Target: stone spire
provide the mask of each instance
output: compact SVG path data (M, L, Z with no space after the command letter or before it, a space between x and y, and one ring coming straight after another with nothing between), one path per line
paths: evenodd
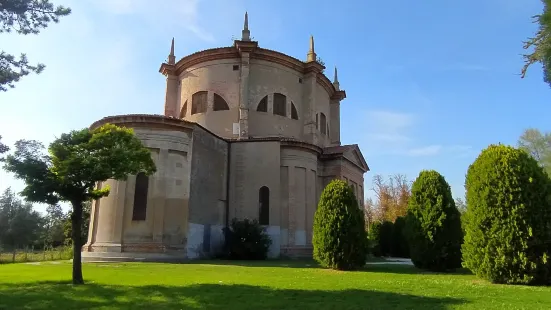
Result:
M248 13L246 12L245 14L244 27L242 31L242 36L241 40L244 41L250 41L250 32L248 28Z
M334 74L334 79L333 84L336 90L339 91L340 89L340 85L338 79L337 68L335 65Z
M317 61L316 60L317 56L316 55L314 47L314 38L311 34L310 41L310 45L309 50L307 56L307 62Z
M170 53L168 57L168 64L175 64L174 46L174 38L172 38L171 44Z

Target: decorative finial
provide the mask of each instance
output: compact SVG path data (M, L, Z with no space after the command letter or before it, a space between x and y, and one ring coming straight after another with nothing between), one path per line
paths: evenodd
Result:
M174 46L174 38L172 38L171 44L170 53L168 57L168 64L175 64Z
M334 74L334 79L333 84L335 88L337 91L340 90L339 87L340 85L338 79L337 68L335 65Z
M317 61L316 60L316 55L314 47L314 39L313 35L311 35L310 40L310 45L309 50L307 56L307 62Z
M250 41L250 32L248 28L248 14L246 11L245 16L244 24L244 28L242 31L242 36L241 40L244 41Z

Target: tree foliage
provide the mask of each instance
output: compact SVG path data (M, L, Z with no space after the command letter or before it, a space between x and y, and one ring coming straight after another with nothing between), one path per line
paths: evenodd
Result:
M395 221L392 226L390 241L390 254L392 257L409 258L409 248L405 234L404 230L405 228L405 217L398 217Z
M524 49L532 49L532 53L523 55L525 63L520 76L525 77L528 68L535 63L539 63L542 65L544 72L544 81L551 86L551 0L542 0L544 7L542 13L533 17L535 23L538 23L539 26L537 31L533 37L528 38L528 40L524 42Z
M0 197L0 244L7 245L14 249L20 247L32 245L38 239L42 225L42 219L39 213L34 211L31 204L21 201L9 187Z
M530 128L525 130L519 138L518 143L519 148L525 151L529 154L544 168L547 173L551 176L551 133L543 133L539 130L534 128Z
M363 205L367 208L365 212L369 212L366 216L374 221L387 221L394 222L397 217L406 215L409 198L411 194L411 183L404 175L396 174L385 179L380 175L375 175L373 178L373 188L376 198L375 202L369 200Z
M314 216L313 233L313 256L322 266L342 270L348 270L358 268L364 266L367 258L368 245L363 212L358 205L358 202L351 187L341 180L332 180L323 191L316 211Z
M48 0L0 0L0 33L8 33L13 31L18 34L26 35L29 34L37 34L52 22L57 23L60 17L70 15L71 9L61 6L56 7ZM0 91L7 91L8 87L11 88L15 87L14 83L19 81L23 77L27 75L31 72L40 73L46 67L42 64L30 65L25 54L21 54L19 58L0 50Z
M9 151L9 150L8 146L4 145L1 140L2 138L1 134L0 136L0 155L8 151Z
M156 169L149 151L134 134L132 129L121 128L110 123L94 130L84 129L64 134L51 143L48 150L50 154L45 154L43 145L39 141L29 140L16 141L14 154L7 155L5 169L24 181L26 186L21 193L28 201L55 204L61 201L69 202L72 206L71 220L72 224L73 256L73 284L83 284L81 265L81 238L83 203L87 201L95 200L109 195L109 187L97 188L96 184L108 179L125 180L128 175L134 175L143 172L151 175Z
M68 217L63 211L60 205L48 205L46 208L46 215L44 218L43 236L42 237L44 244L53 247L57 247L63 245L65 240L64 229L64 223Z
M533 157L529 156L525 151L504 145L491 145L481 153L468 170L465 184L467 205L465 229L466 230L465 241L462 247L463 255L463 265L471 270L478 276L496 283L523 284L551 284L551 182L546 174Z
M444 271L461 267L461 253L462 233L459 212L455 206L450 187L443 176L434 170L423 170L412 184L412 193L406 218L406 234L412 261L417 268L439 271Z

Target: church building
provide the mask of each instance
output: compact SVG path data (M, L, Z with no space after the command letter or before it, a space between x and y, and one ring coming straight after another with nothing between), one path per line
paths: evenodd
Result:
M370 170L357 144L341 145L340 105L346 94L340 87L335 67L333 82L324 73L325 66L318 61L312 36L305 61L262 47L250 38L246 13L241 40L235 40L233 46L203 50L176 60L173 39L168 59L158 70L166 77L166 91L163 115L121 115L105 117L91 125L93 129L109 123L134 129L136 135L150 151L158 171L150 176L139 174L124 181L109 180L97 186L110 186L110 195L92 203L88 242L82 248L83 261L110 260L170 260L206 258L216 254L223 244L222 229L234 219L257 219L271 237L270 257L306 257L312 255L312 229L314 215L322 190L333 179L342 179L352 187L361 206L364 199L364 174Z

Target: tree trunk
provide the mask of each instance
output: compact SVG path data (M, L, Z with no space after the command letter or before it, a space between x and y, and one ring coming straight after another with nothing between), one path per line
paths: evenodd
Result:
M71 217L72 231L73 253L73 262L72 281L74 285L84 284L82 273L82 269L81 248L82 246L81 241L82 219L82 212L83 210L81 201L73 201L72 203L73 209Z

